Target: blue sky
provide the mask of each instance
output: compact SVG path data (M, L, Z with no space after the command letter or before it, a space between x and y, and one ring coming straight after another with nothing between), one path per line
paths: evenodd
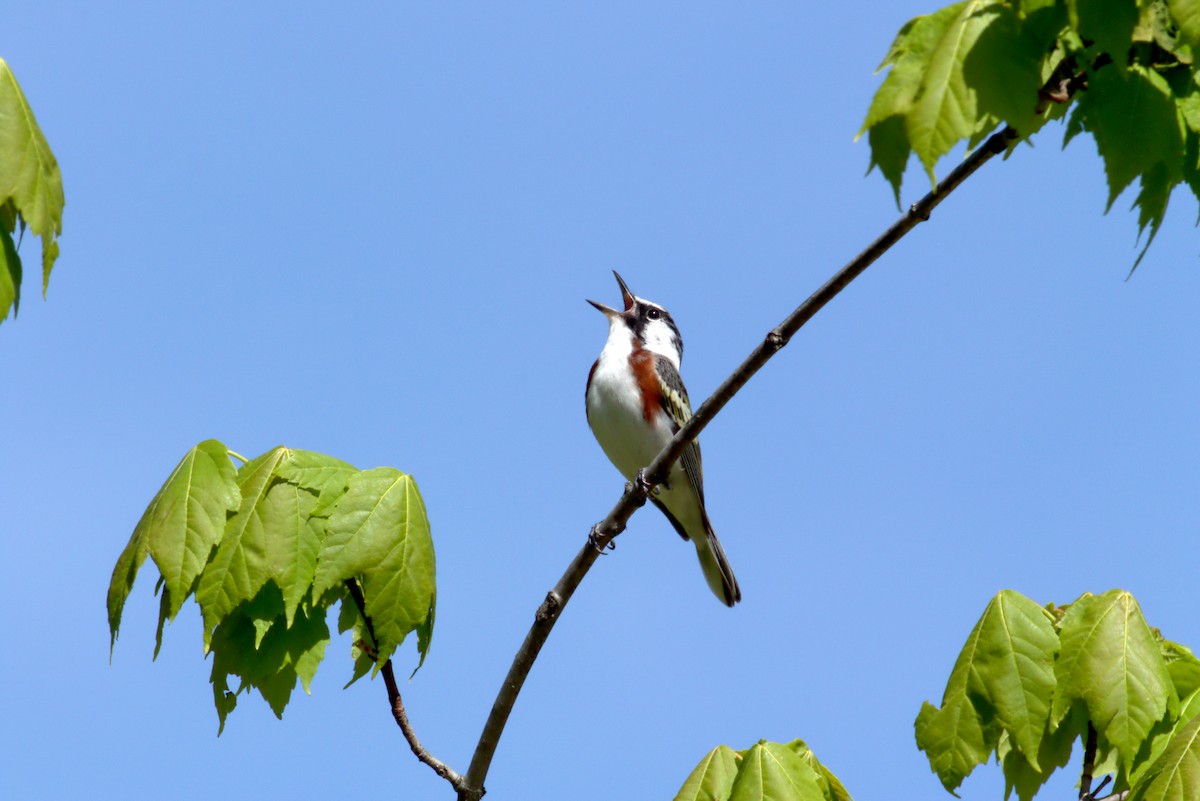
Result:
M61 163L67 196L61 257L44 304L29 284L19 320L0 325L5 641L0 653L0 795L12 798L450 797L448 786L412 758L388 713L382 681L340 689L351 673L347 641L333 642L309 698L298 692L280 723L258 697L243 699L219 740L194 604L168 629L162 654L151 662L156 607L149 570L132 593L111 667L103 599L113 564L150 497L188 447L210 436L249 456L281 443L414 473L429 508L438 557L439 609L431 656L404 693L412 721L431 752L463 771L499 684L539 602L623 487L584 424L583 381L605 338L605 321L583 300L619 301L611 270L672 312L688 345L682 374L697 405L778 321L898 215L890 192L854 138L878 80L872 72L900 25L935 6L914 2L846 4L367 4L345 7L268 3L86 5L43 1L6 9L3 49ZM669 799L701 756L715 745L804 737L858 799L943 796L911 733L922 700L938 701L957 651L990 596L1011 587L1043 603L1123 586L1169 638L1200 647L1194 574L1200 514L1200 329L1195 200L1178 194L1156 243L1132 280L1136 227L1125 196L1104 217L1104 172L1088 137L1061 151L1057 124L1005 162L992 163L821 314L736 398L703 436L709 508L746 598L731 612L707 591L692 553L653 509L644 509L580 588L528 680L488 776L489 799ZM964 799L997 799L1003 782L991 766L966 781ZM914 201L928 184L912 170L902 197ZM416 662L408 644L397 660L404 676ZM1064 798L1077 773L1048 793Z

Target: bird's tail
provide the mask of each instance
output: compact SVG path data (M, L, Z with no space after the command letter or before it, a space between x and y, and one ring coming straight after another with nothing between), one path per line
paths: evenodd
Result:
M731 607L741 600L741 592L731 567L720 543L705 513L703 518L705 537L692 537L705 578L711 590L722 602Z

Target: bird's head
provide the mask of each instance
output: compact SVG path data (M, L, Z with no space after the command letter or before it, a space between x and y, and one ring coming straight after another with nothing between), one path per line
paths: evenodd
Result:
M610 335L626 332L647 350L667 358L678 368L682 359L683 343L677 327L668 311L660 305L634 295L619 274L613 271L622 293L624 311L617 310L592 300L587 301L605 315L610 323Z

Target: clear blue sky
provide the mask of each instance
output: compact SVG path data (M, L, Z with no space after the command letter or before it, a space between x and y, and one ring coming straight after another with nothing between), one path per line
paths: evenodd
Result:
M415 727L432 751L461 771L534 609L623 487L584 423L583 385L606 328L585 297L616 304L615 267L637 292L670 308L688 344L682 373L697 404L779 320L897 216L890 192L854 138L878 80L872 73L896 30L927 3L383 4L80 4L38 0L6 8L2 47L62 165L67 199L61 258L44 304L28 282L20 319L0 325L0 499L3 503L0 796L16 799L450 798L448 787L411 757L388 712L382 681L340 689L351 673L346 640L333 642L308 698L298 691L281 723L257 696L243 699L219 740L195 605L186 606L151 663L156 606L149 566L131 596L111 667L103 601L112 566L147 502L183 452L206 437L253 455L280 443L332 453L364 468L391 464L416 475L429 508L437 550L440 605L431 655L404 695ZM994 162L813 321L703 434L709 508L746 597L732 612L710 596L692 554L655 510L645 509L583 584L536 665L503 739L487 784L490 799L667 799L711 747L804 737L859 800L946 797L913 742L912 722L923 699L937 702L958 649L990 596L1011 587L1041 602L1124 586L1168 637L1200 647L1195 568L1200 551L1200 323L1195 200L1178 194L1157 242L1131 281L1136 227L1124 196L1105 218L1103 171L1090 138L1061 151L1058 124L1006 162ZM1000 775L989 766L967 780L964 799L1000 798ZM906 204L928 187L915 170L903 191ZM406 644L397 670L406 676L416 659Z

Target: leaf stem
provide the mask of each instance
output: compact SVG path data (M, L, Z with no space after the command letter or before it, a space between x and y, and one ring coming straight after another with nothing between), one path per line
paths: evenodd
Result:
M725 405L774 354L781 350L801 327L916 225L929 219L930 213L956 188L995 155L1004 152L1019 135L1010 126L992 135L862 252L842 268L770 332L723 384L709 397L644 471L650 486L661 483L673 463ZM602 550L625 528L631 515L647 501L647 488L632 481L608 515L591 530L587 541L542 604L502 684L478 742L459 795L459 801L478 801L485 793L484 782L501 735L525 679L565 605Z
M250 461L248 459L235 451L227 448L227 453L231 456L239 460L244 464L246 464Z
M432 755L420 742L408 718L395 677L391 658L379 669L383 676L393 716L396 722L412 751L419 761L427 765L436 773L449 782L456 792L461 795L465 788L463 777L446 764ZM365 600L361 590L356 581L348 580L345 585L363 620L372 642L372 646L376 646L377 642L372 623L365 610Z

